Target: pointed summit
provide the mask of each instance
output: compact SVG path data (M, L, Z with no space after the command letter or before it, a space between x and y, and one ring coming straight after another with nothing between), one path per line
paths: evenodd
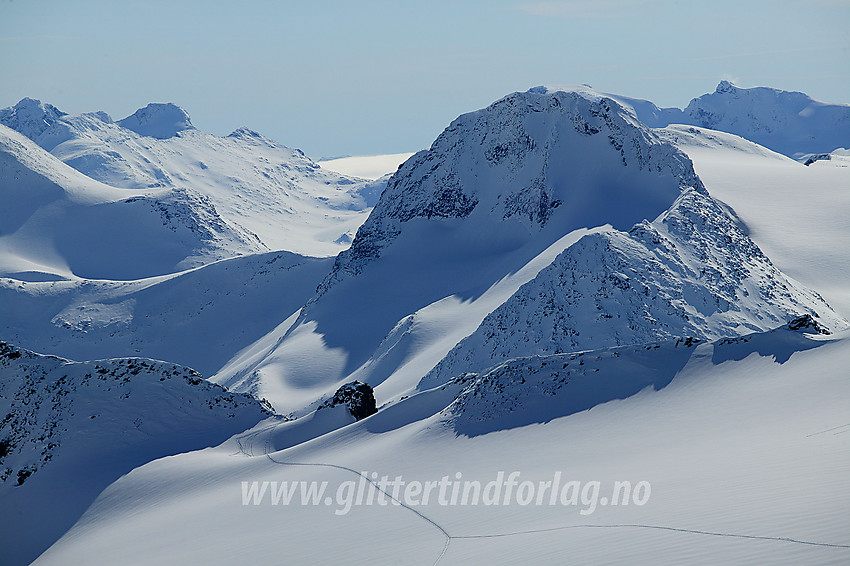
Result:
M734 91L738 88L734 84L729 81L725 80L721 80L716 88L715 93L723 94L724 93L729 93Z
M35 139L66 114L53 106L31 98L24 98L13 107L0 109L0 123L23 134L31 139Z
M173 137L182 131L194 129L187 112L173 103L152 103L136 111L133 115L119 121L118 124L123 127L142 135L161 139L165 139Z

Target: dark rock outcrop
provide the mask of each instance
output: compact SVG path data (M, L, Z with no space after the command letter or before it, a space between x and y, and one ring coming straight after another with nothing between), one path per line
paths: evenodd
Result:
M343 385L337 390L332 399L324 403L320 408L331 407L339 405L346 405L350 413L357 421L376 413L377 411L376 403L372 387L359 381L353 381Z

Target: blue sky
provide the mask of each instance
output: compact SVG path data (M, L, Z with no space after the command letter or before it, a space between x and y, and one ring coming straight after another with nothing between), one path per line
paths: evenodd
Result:
M457 114L480 108L508 93L541 84L589 84L599 90L648 99L660 105L684 107L691 98L710 91L724 78L743 86L766 86L803 91L823 101L850 103L850 0L738 1L693 2L672 0L478 1L220 1L192 2L168 1L0 0L0 107L12 105L25 95L45 100L70 113L105 110L118 120L149 102L174 102L188 110L196 127L222 135L244 125L315 157L412 151L427 146Z

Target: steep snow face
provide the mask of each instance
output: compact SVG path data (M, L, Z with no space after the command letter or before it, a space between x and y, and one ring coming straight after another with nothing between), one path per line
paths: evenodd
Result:
M463 372L484 370L510 358L568 352L686 337L710 340L771 329L802 315L812 315L833 331L848 325L817 293L798 284L779 271L744 232L739 222L707 194L693 190L682 195L666 214L653 223L644 221L626 232L612 231L586 236L561 254L554 262L485 319L475 333L460 343L423 381L420 387L429 388Z
M1 537L5 561L11 564L27 564L73 524L104 487L133 468L160 457L215 445L271 415L257 399L229 392L206 381L192 369L142 358L104 360L81 363L38 354L0 342L0 413L5 416L0 423L0 492L6 517L16 518L5 523Z
M0 192L4 205L0 218L0 274L23 279L78 277L125 280L171 273L227 257L267 250L256 236L238 224L221 218L209 197L186 189L122 190L104 185L73 170L26 138L4 126L0 126Z
M183 131L193 129L188 113L183 109L171 103L152 103L140 109L130 116L119 121L118 125L141 135L162 139L170 138Z
M333 271L292 327L262 357L213 378L218 382L258 391L287 411L335 390L343 380L357 379L376 388L378 396L405 390L412 386L462 338L472 332L486 315L590 229L607 224L626 229L645 218L655 219L686 189L704 191L686 156L661 140L616 103L595 93L535 91L512 94L485 109L457 118L428 149L413 156L394 174L367 222L359 229L351 248L338 256Z
M617 96L613 98L632 108L638 118L650 127L663 127L673 124L693 125L734 134L795 159L808 154L829 153L838 148L850 148L850 104L830 104L814 100L805 94L764 87L740 88L727 81L721 81L714 92L693 99L683 111L675 108L660 108L647 101Z
M133 189L158 188L187 188L208 198L224 221L255 233L266 248L286 250L305 255L332 256L349 245L357 228L365 220L384 184L352 178L323 169L299 151L287 148L244 127L225 137L212 136L193 128L185 111L173 104L151 104L116 124L103 112L51 118L47 115L40 121L49 126L19 130L47 151L85 175L114 187ZM2 122L15 130L20 123L9 119ZM6 109L0 116L10 115L11 109Z

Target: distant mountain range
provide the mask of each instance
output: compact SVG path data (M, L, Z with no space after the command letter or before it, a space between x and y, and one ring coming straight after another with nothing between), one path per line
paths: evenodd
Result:
M310 255L333 255L350 244L350 238L376 201L382 184L344 176L321 168L299 151L290 149L245 128L238 129L224 138L195 130L184 110L172 104L151 104L122 120L115 122L106 113L98 112L71 116L37 100L24 99L13 107L0 110L0 123L22 134L61 161L94 180L119 189L179 189L184 197L177 197L194 211L199 205L207 211L197 213L210 218L195 225L196 230L206 231L210 223L225 223L247 238L225 255L280 249Z
M676 108L660 108L648 101L613 95L615 99L632 108L639 119L650 127L657 128L675 124L693 125L734 134L795 159L802 159L811 154L829 153L839 148L850 149L850 105L825 103L813 99L804 93L787 91L767 87L741 88L725 80L720 82L714 92L693 99L684 110Z

